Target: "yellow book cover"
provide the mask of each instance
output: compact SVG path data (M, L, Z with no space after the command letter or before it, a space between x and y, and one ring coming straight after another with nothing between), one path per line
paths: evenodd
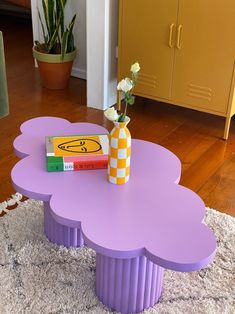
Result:
M85 135L63 136L46 136L46 144L47 156L54 156L58 157L71 156L79 156L102 155L108 155L108 150L109 144L108 135L104 134L99 134L95 135Z
M101 155L106 154L104 142L100 135L88 135L86 136L82 136L60 137L54 137L53 140L53 147L55 156L61 156L82 155ZM102 135L102 137L104 136L106 135ZM103 146L102 144L103 141Z

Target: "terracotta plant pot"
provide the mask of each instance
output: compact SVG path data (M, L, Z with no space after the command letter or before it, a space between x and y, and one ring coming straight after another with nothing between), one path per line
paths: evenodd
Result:
M67 87L71 73L73 62L77 54L77 50L74 50L73 52L65 54L64 61L61 60L61 55L57 54L50 54L42 53L38 51L33 47L33 56L37 61L42 81L43 86L49 89L64 89Z

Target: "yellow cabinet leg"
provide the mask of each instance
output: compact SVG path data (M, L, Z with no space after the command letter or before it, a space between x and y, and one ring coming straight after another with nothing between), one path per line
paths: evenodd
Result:
M228 138L229 131L231 119L231 117L227 117L226 120L225 124L224 133L223 139L227 140Z
M121 93L119 90L117 93L117 110L120 111L121 109L121 99L122 101L121 97Z

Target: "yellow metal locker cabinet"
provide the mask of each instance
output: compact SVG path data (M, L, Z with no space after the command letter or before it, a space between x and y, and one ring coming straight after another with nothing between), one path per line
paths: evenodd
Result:
M225 140L228 136L231 116L235 113L235 98L234 94L235 76L234 66L235 62L235 0L229 0L134 0L119 0L119 35L118 58L118 79L129 75L130 65L137 60L140 64L141 71L135 93L137 95L194 109L226 117L224 136Z

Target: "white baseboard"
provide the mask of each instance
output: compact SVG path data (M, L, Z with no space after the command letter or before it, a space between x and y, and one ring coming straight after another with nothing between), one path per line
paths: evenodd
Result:
M71 76L79 78L84 79L86 80L87 76L86 70L77 68L75 67L73 67L72 70Z

